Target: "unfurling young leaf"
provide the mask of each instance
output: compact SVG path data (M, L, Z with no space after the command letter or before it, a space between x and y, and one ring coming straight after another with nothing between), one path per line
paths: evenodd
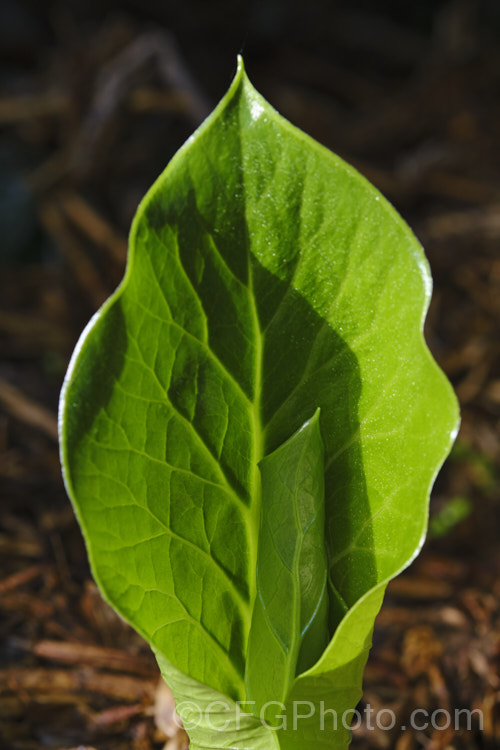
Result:
M151 643L195 748L278 749L346 748L350 732L341 718L357 704L374 621L387 583L416 556L426 531L429 490L457 430L458 412L451 388L425 347L421 329L432 289L427 264L417 240L396 212L371 185L348 165L280 117L249 83L241 63L226 97L172 160L143 201L133 222L127 271L122 284L91 321L75 350L62 391L60 415L61 451L65 481L84 534L94 576L106 600Z
M269 701L284 702L292 686L295 676L305 671L319 659L328 642L328 602L324 518L324 453L320 432L318 411L296 434L260 462L262 495L261 514L257 559L257 591L250 629L246 665L246 683L248 698L254 701L258 714Z

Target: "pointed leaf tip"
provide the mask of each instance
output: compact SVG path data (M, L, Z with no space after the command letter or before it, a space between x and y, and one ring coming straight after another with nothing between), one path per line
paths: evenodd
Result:
M241 89L246 84L253 88L250 83L246 72L242 54L237 54L237 68L228 90L218 106L220 108L223 103L229 101L236 92Z
M241 54L237 54L237 69L233 81L231 88L235 87L244 86L244 85L248 86L254 91L252 84L251 84L247 74L243 58Z

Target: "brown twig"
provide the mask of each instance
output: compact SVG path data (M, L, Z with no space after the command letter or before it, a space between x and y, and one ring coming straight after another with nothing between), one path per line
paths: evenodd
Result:
M39 429L52 439L57 441L58 437L57 420L53 413L27 396L18 388L0 379L0 402L9 414Z
M85 664L97 667L104 667L111 670L125 671L147 676L153 676L158 674L158 670L153 660L145 657L132 655L117 649L79 643L44 640L34 646L33 651L37 656L70 664Z
M109 295L109 290L105 287L97 270L86 252L68 227L61 209L53 202L47 202L41 206L39 212L41 220L49 234L54 238L72 270L79 284L86 294L96 310Z
M0 594L3 594L9 591L11 591L27 583L40 576L44 570L41 565L34 565L15 573L0 581Z
M122 266L126 260L127 248L127 241L92 207L77 193L67 192L60 199L60 206L63 212L78 229L84 233L96 244L107 250L114 261Z
M30 121L36 118L59 116L67 114L70 108L70 103L68 97L62 93L51 91L38 94L33 94L13 96L8 96L0 98L0 125L7 125L15 124L26 121Z
M33 694L60 693L72 692L80 693L84 691L132 702L153 699L156 684L156 680L150 680L124 675L113 675L88 669L73 670L33 668L0 669L0 693L16 693L20 690L27 695Z

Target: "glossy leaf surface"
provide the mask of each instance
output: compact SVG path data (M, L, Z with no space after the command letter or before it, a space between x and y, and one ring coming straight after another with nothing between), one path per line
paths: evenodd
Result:
M254 605L246 661L246 683L248 699L256 701L255 709L258 714L268 701L284 702L292 686L296 673L304 672L319 659L328 642L328 601L324 519L324 451L320 432L318 411L294 436L261 461L262 489L261 519L258 543L257 574L257 593Z
M259 466L269 467L272 455L320 409L320 429L324 452L324 523L330 599L329 630L333 638L318 661L295 679L286 700L325 702L326 706L353 708L360 696L362 675L374 621L387 581L414 558L425 534L429 488L449 449L457 424L457 408L450 386L430 356L421 333L431 287L426 261L418 242L391 206L352 168L281 118L251 86L241 66L224 100L174 158L140 205L131 233L129 262L124 282L86 328L72 360L61 399L61 450L66 484L83 530L94 575L106 599L151 643L178 698L188 686L246 701L250 631L256 599L261 505L266 502ZM269 736L269 747L345 747L349 733L321 731L317 715ZM245 739L231 738L234 747L261 747ZM193 746L220 747L208 744L198 736Z

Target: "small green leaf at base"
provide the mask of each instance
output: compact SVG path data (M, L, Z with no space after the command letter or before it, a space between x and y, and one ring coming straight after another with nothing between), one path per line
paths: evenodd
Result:
M324 450L320 432L318 411L290 439L261 461L262 489L262 506L257 559L257 592L250 631L246 665L246 686L249 699L255 701L254 713L258 716L265 704L273 701L284 702L292 687L296 674L304 672L318 660L328 643L328 602L324 518Z

